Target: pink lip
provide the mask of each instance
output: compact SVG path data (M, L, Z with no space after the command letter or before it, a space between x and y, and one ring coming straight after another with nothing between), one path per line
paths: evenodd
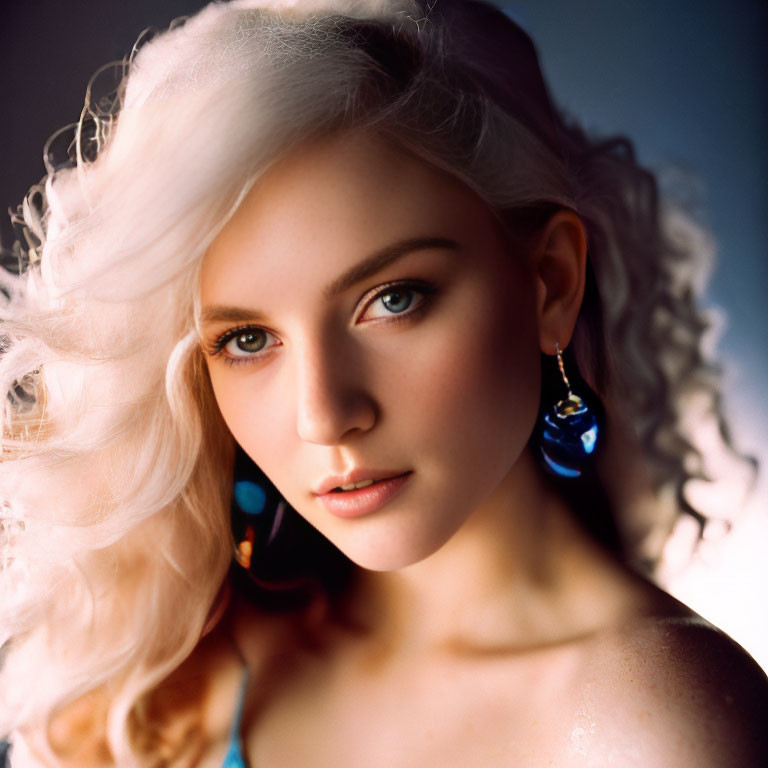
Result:
M403 487L412 473L407 472L400 475L376 481L371 485L356 490L337 492L330 491L316 495L330 513L342 518L353 518L373 512L381 508L395 497ZM345 484L351 482L361 482L352 480L345 480Z
M370 480L378 481L393 478L406 473L397 470L356 468L342 475L336 475L327 477L317 486L313 490L314 494L320 496L324 495L344 485Z

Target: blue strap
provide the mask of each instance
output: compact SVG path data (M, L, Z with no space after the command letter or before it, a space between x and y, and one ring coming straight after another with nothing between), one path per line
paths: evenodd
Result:
M222 768L248 768L242 752L242 742L240 734L244 709L245 698L249 681L248 667L244 664L244 670L242 679L234 718L230 728L229 741L229 747L224 759Z
M222 764L222 768L248 768L245 763L240 748L239 743L231 744Z

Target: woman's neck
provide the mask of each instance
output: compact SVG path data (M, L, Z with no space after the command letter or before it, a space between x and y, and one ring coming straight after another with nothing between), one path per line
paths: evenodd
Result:
M487 652L493 650L522 650L560 642L595 631L625 606L634 579L582 531L561 499L542 479L527 451L501 484L442 549L417 564L392 572L364 572L350 607L355 620L372 629L372 635L398 654L443 651Z

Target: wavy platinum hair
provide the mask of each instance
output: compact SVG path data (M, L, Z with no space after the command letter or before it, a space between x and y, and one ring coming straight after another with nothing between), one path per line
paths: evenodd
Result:
M120 766L170 764L186 755L161 738L147 704L154 689L194 650L231 559L229 508L233 442L214 403L195 328L198 268L207 247L261 173L298 143L310 137L356 128L375 131L467 183L514 229L560 205L576 210L588 229L591 281L573 350L584 375L603 395L613 432L632 445L653 491L672 500L655 541L628 511L633 505L608 485L631 556L650 564L678 512L701 517L685 500L684 483L700 473L699 454L680 424L685 397L702 392L721 426L716 373L701 352L706 320L697 307L697 272L708 243L682 215L659 207L653 178L637 167L624 140L594 141L559 115L550 102L532 44L522 31L493 7L473 0L306 0L295 2L237 0L213 4L138 47L121 68L112 97L96 98L94 83L65 162L52 161L45 181L31 190L17 216L19 270L3 272L0 376L3 386L0 545L0 731L54 759L46 732L51 717L78 699L101 690L107 703L99 714L105 747Z

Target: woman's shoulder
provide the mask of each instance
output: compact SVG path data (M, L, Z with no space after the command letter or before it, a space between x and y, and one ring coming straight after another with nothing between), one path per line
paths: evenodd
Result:
M623 750L640 764L750 767L768 764L768 740L765 727L765 714L768 709L768 679L757 663L730 637L691 611L675 611L667 614L635 617L596 638L583 683L583 702L595 748Z

